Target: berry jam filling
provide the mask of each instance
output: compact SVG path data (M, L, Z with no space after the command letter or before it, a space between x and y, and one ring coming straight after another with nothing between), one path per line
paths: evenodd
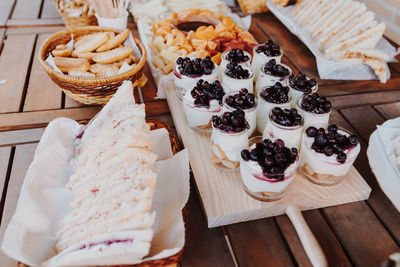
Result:
M272 40L268 40L268 41L261 45L256 48L256 52L259 53L263 53L267 56L272 57L279 56L281 53L279 45L275 44Z
M287 109L283 109L279 107L275 107L271 110L270 119L280 125L285 126L289 126L287 127L301 125L302 121L302 117L295 108Z
M249 124L248 123L245 118L245 112L239 109L231 112L225 112L220 116L213 116L212 118L212 122L214 127L228 133L238 133L250 128Z
M243 88L239 91L240 92L233 95L230 95L226 97L225 101L228 106L232 108L239 109L249 109L255 106L255 98L254 94L249 93L247 89Z
M268 87L264 89L260 92L260 95L265 101L277 104L281 104L286 103L289 101L289 97L288 92L289 94L289 89L288 87L284 87L281 83L277 82L274 86Z
M242 63L247 61L250 59L248 55L246 55L242 49L233 49L226 55L226 59L230 62L237 63Z
M251 150L245 149L241 151L241 156L243 160L248 161L256 161L261 167L264 175L269 178L275 180L279 181L284 179L284 173L287 168L297 160L298 151L295 147L290 149L286 147L284 141L280 139L276 139L273 143L270 139L264 139L261 143L257 143L255 147Z
M205 57L204 59L196 58L192 60L188 57L183 58L179 57L176 62L178 66L178 68L181 74L190 77L195 78L204 75L210 75L215 67L213 62L212 62L210 57Z
M311 148L318 153L322 153L329 157L335 154L337 162L342 163L346 161L347 156L345 151L358 145L359 141L357 136L353 135L347 136L338 132L337 125L331 124L326 131L322 128L318 129L314 127L307 128L305 132L307 136L314 139Z
M227 69L225 72L226 74L232 78L239 79L246 79L250 77L250 73L249 70L243 68L242 66L232 62L231 62L227 64Z
M289 85L293 88L302 92L306 93L310 93L312 92L312 88L317 84L315 79L307 79L306 75L303 73L298 73L298 74L290 76L289 79Z
M322 97L318 94L317 93L313 93L313 94L304 95L301 101L300 105L302 109L306 111L311 113L320 114L329 113L331 110L332 106L331 102L326 99L326 97Z
M214 83L210 83L201 79L200 79L190 93L194 100L194 105L197 107L209 107L210 105L210 101L213 100L218 100L218 101L221 106L222 102L222 99L225 94L220 82L217 79Z
M267 62L264 66L264 71L266 74L278 77L283 77L289 75L290 73L289 69L280 64L277 64L275 59L271 59L271 60Z

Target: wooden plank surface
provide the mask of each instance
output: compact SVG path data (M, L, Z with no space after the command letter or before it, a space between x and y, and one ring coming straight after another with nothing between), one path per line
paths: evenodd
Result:
M2 240L4 235L5 230L15 210L17 203L22 183L25 177L26 172L30 164L33 159L34 152L37 144L27 144L18 146L15 150L15 154L10 176L5 200L3 213L0 226L0 240ZM0 250L0 261L2 267L16 267L16 262L8 257Z
M60 18L60 14L59 14L55 5L53 2L53 0L44 0L41 14L40 18Z
M4 84L0 86L0 113L9 112L15 112L19 111L24 92L24 88L32 53L36 35L30 34L28 35L17 35L9 36L5 42L3 50L0 57L0 80L5 79L8 81Z
M4 193L3 192L6 181L6 177L8 169L10 157L11 155L11 147L0 147L0 194ZM0 222L1 220L1 211L0 213ZM4 205L0 205L1 208Z
M40 139L44 131L44 128L35 128L33 129L28 129L9 131L0 132L0 146L8 146L26 143L38 142Z
M170 84L169 88L166 89L167 97L173 119L185 146L188 150L192 169L195 175L196 181L202 201L208 220L209 227L213 227L284 214L286 206L290 204L294 204L299 206L301 210L307 210L367 199L370 193L370 189L354 167L349 173L345 180L334 187L320 187L305 180L300 175L291 183L291 190L288 196L277 202L262 202L252 199L243 191L239 173L237 172L228 174L216 168L209 160L210 139L209 135L196 132L188 127L181 103L177 98L174 86Z
M12 19L21 19L34 18L38 18L42 2L42 0L17 0L16 3L14 10L12 14Z
M62 19L58 18L44 18L42 19L9 19L7 22L7 27L24 27L24 26L28 27L41 26L41 25L46 26L60 26L64 25L64 21Z
M0 3L0 27L5 26L12 10L15 0L1 0Z

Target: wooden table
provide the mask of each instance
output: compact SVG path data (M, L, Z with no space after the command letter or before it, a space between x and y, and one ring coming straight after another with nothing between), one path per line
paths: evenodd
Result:
M44 39L52 33L61 29L61 21L50 0L0 0L0 42L2 47L0 57L0 80L7 79L5 84L0 85L0 191L2 195L0 206L0 241L15 209L21 185L45 125L54 118L64 116L79 119L91 118L101 108L96 106L84 106L63 95L39 65L37 51ZM392 253L400 250L400 214L380 189L368 163L366 151L369 136L377 125L388 119L400 116L400 64L389 64L393 76L385 85L375 81L344 81L318 80L320 87L319 92L329 97L335 108L332 114L332 121L353 131L361 138L362 151L354 165L373 189L369 200L345 205L304 212L305 219L321 245L331 266L377 266ZM207 228L200 202L193 186L189 202L189 217L186 248L180 266L310 266L310 263L290 222L286 216L281 216L211 229ZM309 76L318 77L315 60L310 51L295 37L271 14L255 15L250 30L260 43L270 39L277 42L285 52L284 62L293 68L294 72L303 71ZM154 99L156 92L155 82L151 79L144 88L135 92L136 100L146 103L148 116L166 121L173 126L166 101ZM15 266L15 262L0 252L0 266Z

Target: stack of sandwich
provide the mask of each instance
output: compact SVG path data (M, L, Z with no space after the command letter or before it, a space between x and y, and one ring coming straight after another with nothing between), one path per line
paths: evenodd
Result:
M387 78L387 67L386 62L390 59L385 53L375 48L384 33L386 25L377 21L373 12L368 10L364 3L352 0L304 0L294 6L288 15L301 26L306 29L313 40L319 47L320 51L328 58L338 61L346 61L350 63L365 63L371 67L381 82L385 83Z
M103 109L95 119L91 121L81 134L77 138L76 154L71 163L74 170L66 186L73 191L72 211L61 220L57 234L55 247L58 254L48 262L48 266L71 265L91 265L115 263L116 259L120 263L136 263L149 253L150 245L153 234L152 227L155 215L151 211L153 195L156 179L156 175L153 169L156 159L156 155L152 153L152 149L149 126L146 124L144 106L132 103L125 105L118 105L120 99L126 97L132 97L132 85L127 82Z

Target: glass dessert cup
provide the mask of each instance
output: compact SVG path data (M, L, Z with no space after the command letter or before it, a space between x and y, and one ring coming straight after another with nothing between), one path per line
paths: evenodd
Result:
M298 155L296 161L289 166L282 174L271 175L265 176L257 162L253 161L244 161L241 157L240 162L240 171L242 182L243 188L248 195L255 199L262 201L275 201L279 200L283 198L288 194L291 184L296 176L297 170L299 163L299 159ZM261 136L253 137L249 142L249 148L256 143L260 143L263 140Z
M305 92L299 90L291 86L289 82L288 81L288 86L290 89L290 90L292 97L291 103L290 103L292 107L297 108L297 103L302 97L305 93ZM306 94L311 94L317 92L318 88L318 84L317 84L311 88L311 92Z
M213 115L220 115L222 110L222 105L217 104L215 105L210 104L210 107L198 107L194 105L195 104L184 97L183 96L182 101L183 109L185 114L188 125L191 129L201 132L212 132L211 120Z
M286 147L299 149L300 148L303 131L303 127L304 123L302 119L300 125L290 126L284 126L279 124L271 119L272 112L270 112L268 122L263 133L263 139L270 139L273 141L277 139L280 139L284 141Z
M252 108L246 109L242 109L245 113L245 117L250 126L250 129L248 129L248 135L251 136L255 132L257 120L257 100L255 100L255 104ZM232 92L228 94L226 94L223 98L223 112L228 111L233 111L236 109L232 107L231 107L226 103L226 99L228 96L236 94L238 92Z
M329 119L332 109L327 113L325 113L319 114L306 111L302 108L300 103L302 99L301 97L297 102L297 106L296 108L298 109L299 113L303 118L304 122L304 129L306 129L311 126L316 126L326 129L329 123Z
M275 83L280 82L283 86L287 86L288 84L288 79L290 75L291 77L292 72L291 68L285 64L279 63L279 64L283 66L289 70L289 74L285 76L281 77L272 75L270 74L266 74L264 71L264 65L261 66L259 70L259 74L257 78L255 86L256 94L258 95L264 87L269 87L274 85Z
M227 54L232 50L228 50L224 52L223 52L221 56L221 62L219 66L218 75L219 78L222 79L222 73L227 69L226 67L227 65L230 61L227 59L226 58ZM237 62L237 64L242 66L243 67L247 67L247 68L251 67L251 62L252 58L251 54L245 51L243 51L245 55L246 55L250 58L246 61L242 62Z
M233 92L239 92L241 88L245 88L249 91L247 92L253 93L254 89L253 82L254 77L254 73L251 69L246 67L245 69L249 70L250 75L248 78L244 79L239 79L233 78L226 74L226 71L222 72L222 82L223 86L226 90L226 93Z
M291 95L289 91L288 96L289 97L288 102L284 103L274 103L266 101L263 97L260 96L260 93L257 94L258 98L257 108L256 113L256 119L257 131L261 134L263 133L269 119L269 115L271 110L275 107L288 108L290 108ZM260 92L262 91L261 89Z
M241 150L248 147L248 130L246 129L240 132L236 133L228 133L221 130L212 126L211 147L210 152L211 156L211 160L216 167L225 171L235 171L239 168L240 156Z
M300 153L300 164L299 171L302 176L313 183L324 186L333 186L343 181L351 168L360 151L360 144L359 144L344 151L347 156L345 163L339 163L336 159L335 153L331 156L327 156L323 153L318 153L311 148L314 139L309 137L304 132L303 134ZM352 133L342 128L338 128L339 133L349 136Z
M256 52L257 48L263 45L264 44L259 44L254 47L253 50L252 69L254 70L255 74L255 81L257 81L261 68L263 65L272 59L275 59L276 63L280 64L281 62L281 57L283 56L283 52L284 51L280 50L281 51L280 55L271 57L272 56L268 56L263 53L260 53Z

